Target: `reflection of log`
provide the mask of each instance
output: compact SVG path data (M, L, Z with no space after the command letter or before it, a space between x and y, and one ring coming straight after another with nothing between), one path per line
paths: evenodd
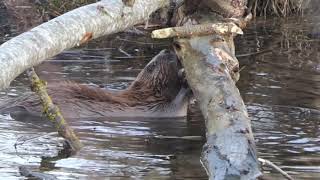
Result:
M55 180L58 179L54 176L50 174L48 174L41 172L37 172L42 169L54 169L55 167L55 163L59 160L70 157L72 155L74 155L75 151L74 152L70 146L69 147L70 144L65 143L64 145L63 143L63 148L60 150L59 151L57 155L52 157L46 157L42 156L41 159L39 170L34 169L35 168L30 168L27 166L19 166L19 170L20 174L31 179Z
M26 166L20 166L19 169L20 174L23 176L28 177L26 178L31 179L48 180L57 180L57 178L53 175L43 173L39 172L36 172L30 169Z
M27 69L40 63L44 60L61 52L65 49L71 48L87 41L91 39L125 30L127 28L131 27L136 24L147 20L150 14L161 7L168 5L169 1L167 0L136 0L132 7L125 6L121 0L102 0L102 1L76 9L39 26L8 41L0 46L0 88L4 88L8 86L13 79Z

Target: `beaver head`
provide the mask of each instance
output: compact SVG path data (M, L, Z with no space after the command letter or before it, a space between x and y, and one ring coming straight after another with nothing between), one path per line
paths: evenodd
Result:
M166 50L162 50L158 55L153 58L139 74L136 79L131 85L128 89L131 93L135 92L135 97L143 101L153 100L160 99L169 101L175 98L182 86L182 79L179 75L179 70L181 69L181 65L176 56L172 51Z

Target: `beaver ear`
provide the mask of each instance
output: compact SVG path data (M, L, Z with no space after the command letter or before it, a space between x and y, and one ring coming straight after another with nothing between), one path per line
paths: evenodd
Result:
M175 51L180 51L181 50L181 46L180 46L179 42L175 41L174 40L173 45Z

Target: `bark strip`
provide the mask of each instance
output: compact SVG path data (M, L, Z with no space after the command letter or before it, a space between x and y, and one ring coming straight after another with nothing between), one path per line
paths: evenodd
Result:
M151 13L160 8L169 5L169 0L135 0L134 4L130 7L123 4L122 0L103 0L99 2L81 7L56 18L48 22L34 28L4 43L0 47L0 89L8 87L11 81L28 68L39 64L46 59L55 55L65 50L81 44L87 40L122 31L136 24L146 21ZM90 34L90 38L88 38L88 34Z

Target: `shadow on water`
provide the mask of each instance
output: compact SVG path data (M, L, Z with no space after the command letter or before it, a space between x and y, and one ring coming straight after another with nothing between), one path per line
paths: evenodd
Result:
M33 118L24 117L22 121L18 121L3 113L0 117L0 177L6 179L21 179L17 168L22 165L39 167L40 171L55 175L60 179L104 179L108 177L115 179L208 179L199 162L200 151L204 141L197 141L178 139L163 139L158 137L162 135L169 136L203 136L204 126L201 116L194 114L187 121L183 119L112 119L108 118L92 119L73 119L69 122L76 131L84 144L84 148L75 156L67 157L67 153L58 151L63 149L61 138L51 134L54 130L48 122L37 121ZM267 50L266 52L258 55L244 56L239 59L243 67L238 85L252 118L253 128L257 143L257 149L260 157L271 160L299 179L318 179L320 175L320 165L319 90L320 80L318 51L320 39L314 29L319 25L313 19L303 18L294 18L286 20L272 19L266 21L259 19L246 30L246 35L237 39L237 54L244 54ZM37 71L42 78L50 82L68 80L89 84L95 84L105 88L118 89L126 88L148 61L162 49L168 47L169 42L160 41L156 42L143 36L126 33L96 40L80 48L68 50L37 67ZM12 97L23 95L28 89L28 82L24 74L15 80L10 88L0 93L0 100L6 100ZM13 28L1 29L0 43L5 41L16 32ZM275 179L281 179L279 175L270 169L263 170ZM0 18L0 27L7 27L8 20ZM5 18L5 12L0 10L0 16Z

